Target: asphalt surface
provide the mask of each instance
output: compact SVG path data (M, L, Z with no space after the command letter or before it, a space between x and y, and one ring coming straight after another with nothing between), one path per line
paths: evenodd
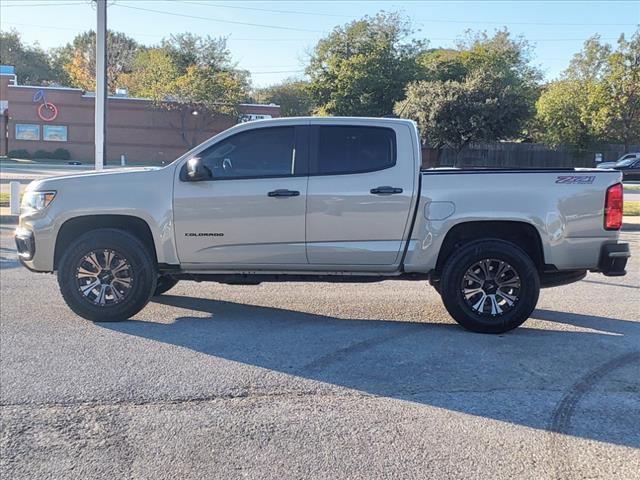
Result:
M18 265L7 227L2 228L0 251L0 420L0 479L91 479L96 478L171 479L234 478L366 479L383 478L566 479L596 478L637 479L640 471L640 232L623 234L634 254L627 277L609 278L592 274L577 284L543 291L533 318L514 332L497 336L468 333L457 326L446 313L435 291L421 282L385 282L377 284L268 284L257 286L230 286L184 282L143 310L134 320L115 324L92 324L73 315L63 303L53 275L33 274Z

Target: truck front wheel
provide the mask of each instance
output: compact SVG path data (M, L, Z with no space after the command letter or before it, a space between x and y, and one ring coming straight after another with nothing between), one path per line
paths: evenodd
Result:
M540 282L537 270L531 258L522 250L514 244L497 239L476 241L465 246L452 255L447 261L442 271L441 284L442 296L445 307L454 319L461 325L470 330L483 333L502 333L518 327L531 315L538 301Z
M58 265L58 281L61 292L68 306L79 316L92 321L119 321L127 319L139 312L148 302L156 287L157 272L150 252L138 238L122 230L103 228L84 233L67 247Z

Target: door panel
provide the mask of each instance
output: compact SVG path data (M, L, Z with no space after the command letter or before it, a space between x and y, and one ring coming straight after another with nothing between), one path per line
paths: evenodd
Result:
M416 180L413 142L409 129L404 126L394 127L395 139L395 164L381 170L356 173L346 173L345 162L352 162L355 169L362 169L368 165L385 162L372 153L363 152L364 159L354 160L355 152L365 148L385 148L379 134L373 136L355 129L351 132L342 133L337 131L324 137L320 129L329 127L312 127L312 135L308 192L306 226L307 256L310 264L323 265L393 265L399 261L403 244L403 238L410 215ZM323 160L327 169L341 173L320 176ZM322 148L323 141L332 145L328 148ZM382 193L371 193L377 189Z
M179 260L183 263L225 264L234 265L273 264L295 264L306 263L304 222L307 182L306 176L274 179L254 179L199 182L177 182L175 190L174 203L175 228ZM268 192L284 189L301 192L298 196L286 197L270 197Z
M305 237L305 216L307 192L307 178L306 174L308 143L305 127L268 127L246 130L215 143L202 152L196 154L213 174L213 180L194 182L184 181L185 175L177 175L174 188L174 217L176 240L180 262L184 264L197 264L200 268L225 266L231 269L236 267L281 264L306 264Z

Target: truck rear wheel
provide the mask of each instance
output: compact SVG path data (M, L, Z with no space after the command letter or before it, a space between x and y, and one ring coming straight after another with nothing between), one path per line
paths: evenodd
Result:
M461 248L448 259L443 269L441 280L442 297L446 308L453 318L462 326L472 331L484 333L502 333L520 326L532 313L538 301L540 286L539 276L534 263L526 253L514 244L497 239L476 241Z
M139 312L148 302L156 287L157 272L152 256L143 243L134 236L122 230L105 228L91 231L82 235L68 246L58 265L58 281L61 292L68 306L78 315L88 320L101 322L125 320Z

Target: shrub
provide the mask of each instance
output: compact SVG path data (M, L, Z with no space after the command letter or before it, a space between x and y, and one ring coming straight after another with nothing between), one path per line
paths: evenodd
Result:
M32 157L34 159L46 159L51 158L51 153L45 150L40 149L35 151Z
M55 159L64 160L70 160L71 156L70 152L66 149L62 148L58 148L51 153L51 158Z
M17 149L13 150L10 150L7 155L12 158L16 158L27 159L31 158L31 157L29 153L26 149Z

